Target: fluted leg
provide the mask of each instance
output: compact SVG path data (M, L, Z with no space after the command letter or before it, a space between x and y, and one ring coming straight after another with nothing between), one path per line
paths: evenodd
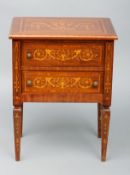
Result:
M97 117L98 123L98 138L101 138L101 116L102 112L101 114L102 106L102 105L98 103L97 105L98 113L98 119Z
M102 113L101 126L101 130L102 144L101 153L101 157L102 161L105 161L106 159L107 148L108 138L109 130L110 116L110 109L108 108L102 108L101 113Z
M22 116L22 107L21 106L19 107L14 107L13 113L14 119L14 136L15 150L15 157L16 161L19 161L20 159L20 150L21 136L21 130Z

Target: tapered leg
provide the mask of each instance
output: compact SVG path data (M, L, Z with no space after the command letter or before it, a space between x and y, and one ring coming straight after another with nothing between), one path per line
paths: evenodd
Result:
M20 143L21 137L21 128L22 114L22 110L21 106L19 107L14 107L13 113L14 119L14 136L15 150L15 157L16 161L19 161L20 159L20 145L21 141Z
M97 116L98 124L98 138L101 138L101 116L102 112L101 114L102 106L102 105L98 103L97 105L98 113L98 118Z
M101 132L102 142L101 153L101 157L102 161L105 161L106 159L107 148L108 138L109 130L110 116L110 109L108 108L102 108L101 113L102 113L101 126Z

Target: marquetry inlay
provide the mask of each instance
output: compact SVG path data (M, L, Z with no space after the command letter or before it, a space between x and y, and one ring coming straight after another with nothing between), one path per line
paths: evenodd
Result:
M13 79L13 92L15 99L15 103L20 103L20 99L21 87L21 80L20 76L21 78L20 71L20 42L18 41L14 41L13 44L13 72L14 70Z
M26 37L24 36L32 37L32 35L36 38L42 37L46 38L55 37L59 37L57 38L63 37L65 38L66 36L70 37L74 37L72 36L79 38L79 37L90 38L90 36L95 37L99 37L104 38L104 36L109 37L115 38L114 32L115 33L111 23L110 19L98 18L72 18L74 17L68 18L55 18L51 17L45 18L47 17L40 18L34 17L22 18L24 17L20 18L15 18L14 21L14 25L17 25L17 29L16 27L15 30L11 30L11 37L15 36Z
M15 140L15 144L17 152L21 151L20 150L20 141L19 137L21 133L20 134L21 124L21 119L20 112L22 111L16 110L14 108L14 116L15 130L16 137Z
M112 84L111 85L112 77L112 63L113 65L112 61L113 63L112 57L113 59L113 43L109 42L106 44L106 55L105 70L105 87L104 85L105 89L104 87L105 95L105 101L106 103L110 101L111 95L111 90L112 86L111 88Z
M15 42L14 45L14 52L15 54L14 53L15 57L14 65L15 75L14 80L15 78L14 83L14 88L17 94L20 88L19 74L19 42Z
M109 108L107 109L103 109L102 112L102 122L101 120L102 126L102 130L101 128L102 132L101 130L102 134L102 160L105 160L106 158L106 153L108 138L109 129L110 117L110 112Z
M34 50L33 55L33 59L35 60L42 61L47 59L51 59L56 60L63 62L75 59L78 59L85 62L93 60L95 60L100 57L101 51L100 52L100 47L97 46L97 47L82 49L62 49L64 48L60 49L38 49Z
M44 77L46 78L40 77L36 77L33 81L33 87L38 88L44 88L48 87L55 88L62 88L60 89L69 88L91 88L92 86L93 80L90 78L72 77L74 78L68 77Z

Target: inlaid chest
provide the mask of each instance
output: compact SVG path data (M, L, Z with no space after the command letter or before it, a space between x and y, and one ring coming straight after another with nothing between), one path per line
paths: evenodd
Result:
M111 22L109 18L66 18L22 17L18 17L13 19L11 30L9 37L12 39L13 57L13 94L14 116L15 144L16 160L20 160L20 138L22 134L23 103L26 102L94 102L98 104L98 136L102 138L102 160L106 160L106 153L110 115L110 111L112 88L113 53L114 47L114 41L117 37Z

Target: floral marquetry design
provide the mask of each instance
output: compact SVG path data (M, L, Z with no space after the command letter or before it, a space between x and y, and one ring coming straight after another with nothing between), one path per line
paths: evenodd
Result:
M38 49L34 50L33 57L34 60L42 61L47 59L51 59L56 60L63 62L75 59L78 59L85 62L93 60L97 60L95 59L99 58L100 54L100 50L97 46L97 48L93 48L79 49L62 49L64 48L60 49Z
M104 38L108 38L115 39L116 35L112 25L110 19L106 18L86 18L64 17L60 18L56 17L17 17L19 18L14 18L11 32L10 33L10 37L17 37L19 36L24 38L25 36L28 38L33 38L31 37L40 38L63 38L67 37L72 38L83 38L90 39L94 37L95 39Z
M25 71L23 74L23 84L24 84L23 88L23 92L29 92L33 93L33 92L37 93L41 92L43 94L56 92L61 93L97 93L101 93L103 89L102 90L102 86L101 82L103 77L103 74L102 73L98 73L86 72L87 73L81 72L71 72L51 71L50 72L46 71L29 71L31 72Z
M72 78L68 77L70 78L66 77L44 77L46 78L40 77L38 77L34 79L32 85L33 83L33 87L38 88L47 88L45 87L60 88L62 89L67 88L91 88L92 86L93 80L90 78L86 78L74 77Z
M110 116L110 109L108 108L105 109L105 107L102 111L102 121L101 119L102 126L101 130L102 134L102 161L105 161L106 159L106 154L107 146L108 138L109 130Z
M20 158L20 144L21 130L22 116L22 112L21 107L14 107L13 113L14 117L14 134L15 138L14 136L15 145L16 157L17 162Z
M15 58L15 63L14 68L16 73L15 76L14 86L16 93L18 92L20 87L19 76L19 42L15 42L14 46Z
M15 96L14 100L14 104L20 104L20 100L21 88L21 81L20 66L20 42L18 41L14 41L13 44L13 88L14 98Z
M105 69L105 85L104 83L105 87L104 85L105 97L104 95L105 99L105 103L109 106L111 102L111 87L112 89L111 85L112 87L111 81L112 83L112 73L113 57L113 44L112 42L108 42L106 45L106 54Z

